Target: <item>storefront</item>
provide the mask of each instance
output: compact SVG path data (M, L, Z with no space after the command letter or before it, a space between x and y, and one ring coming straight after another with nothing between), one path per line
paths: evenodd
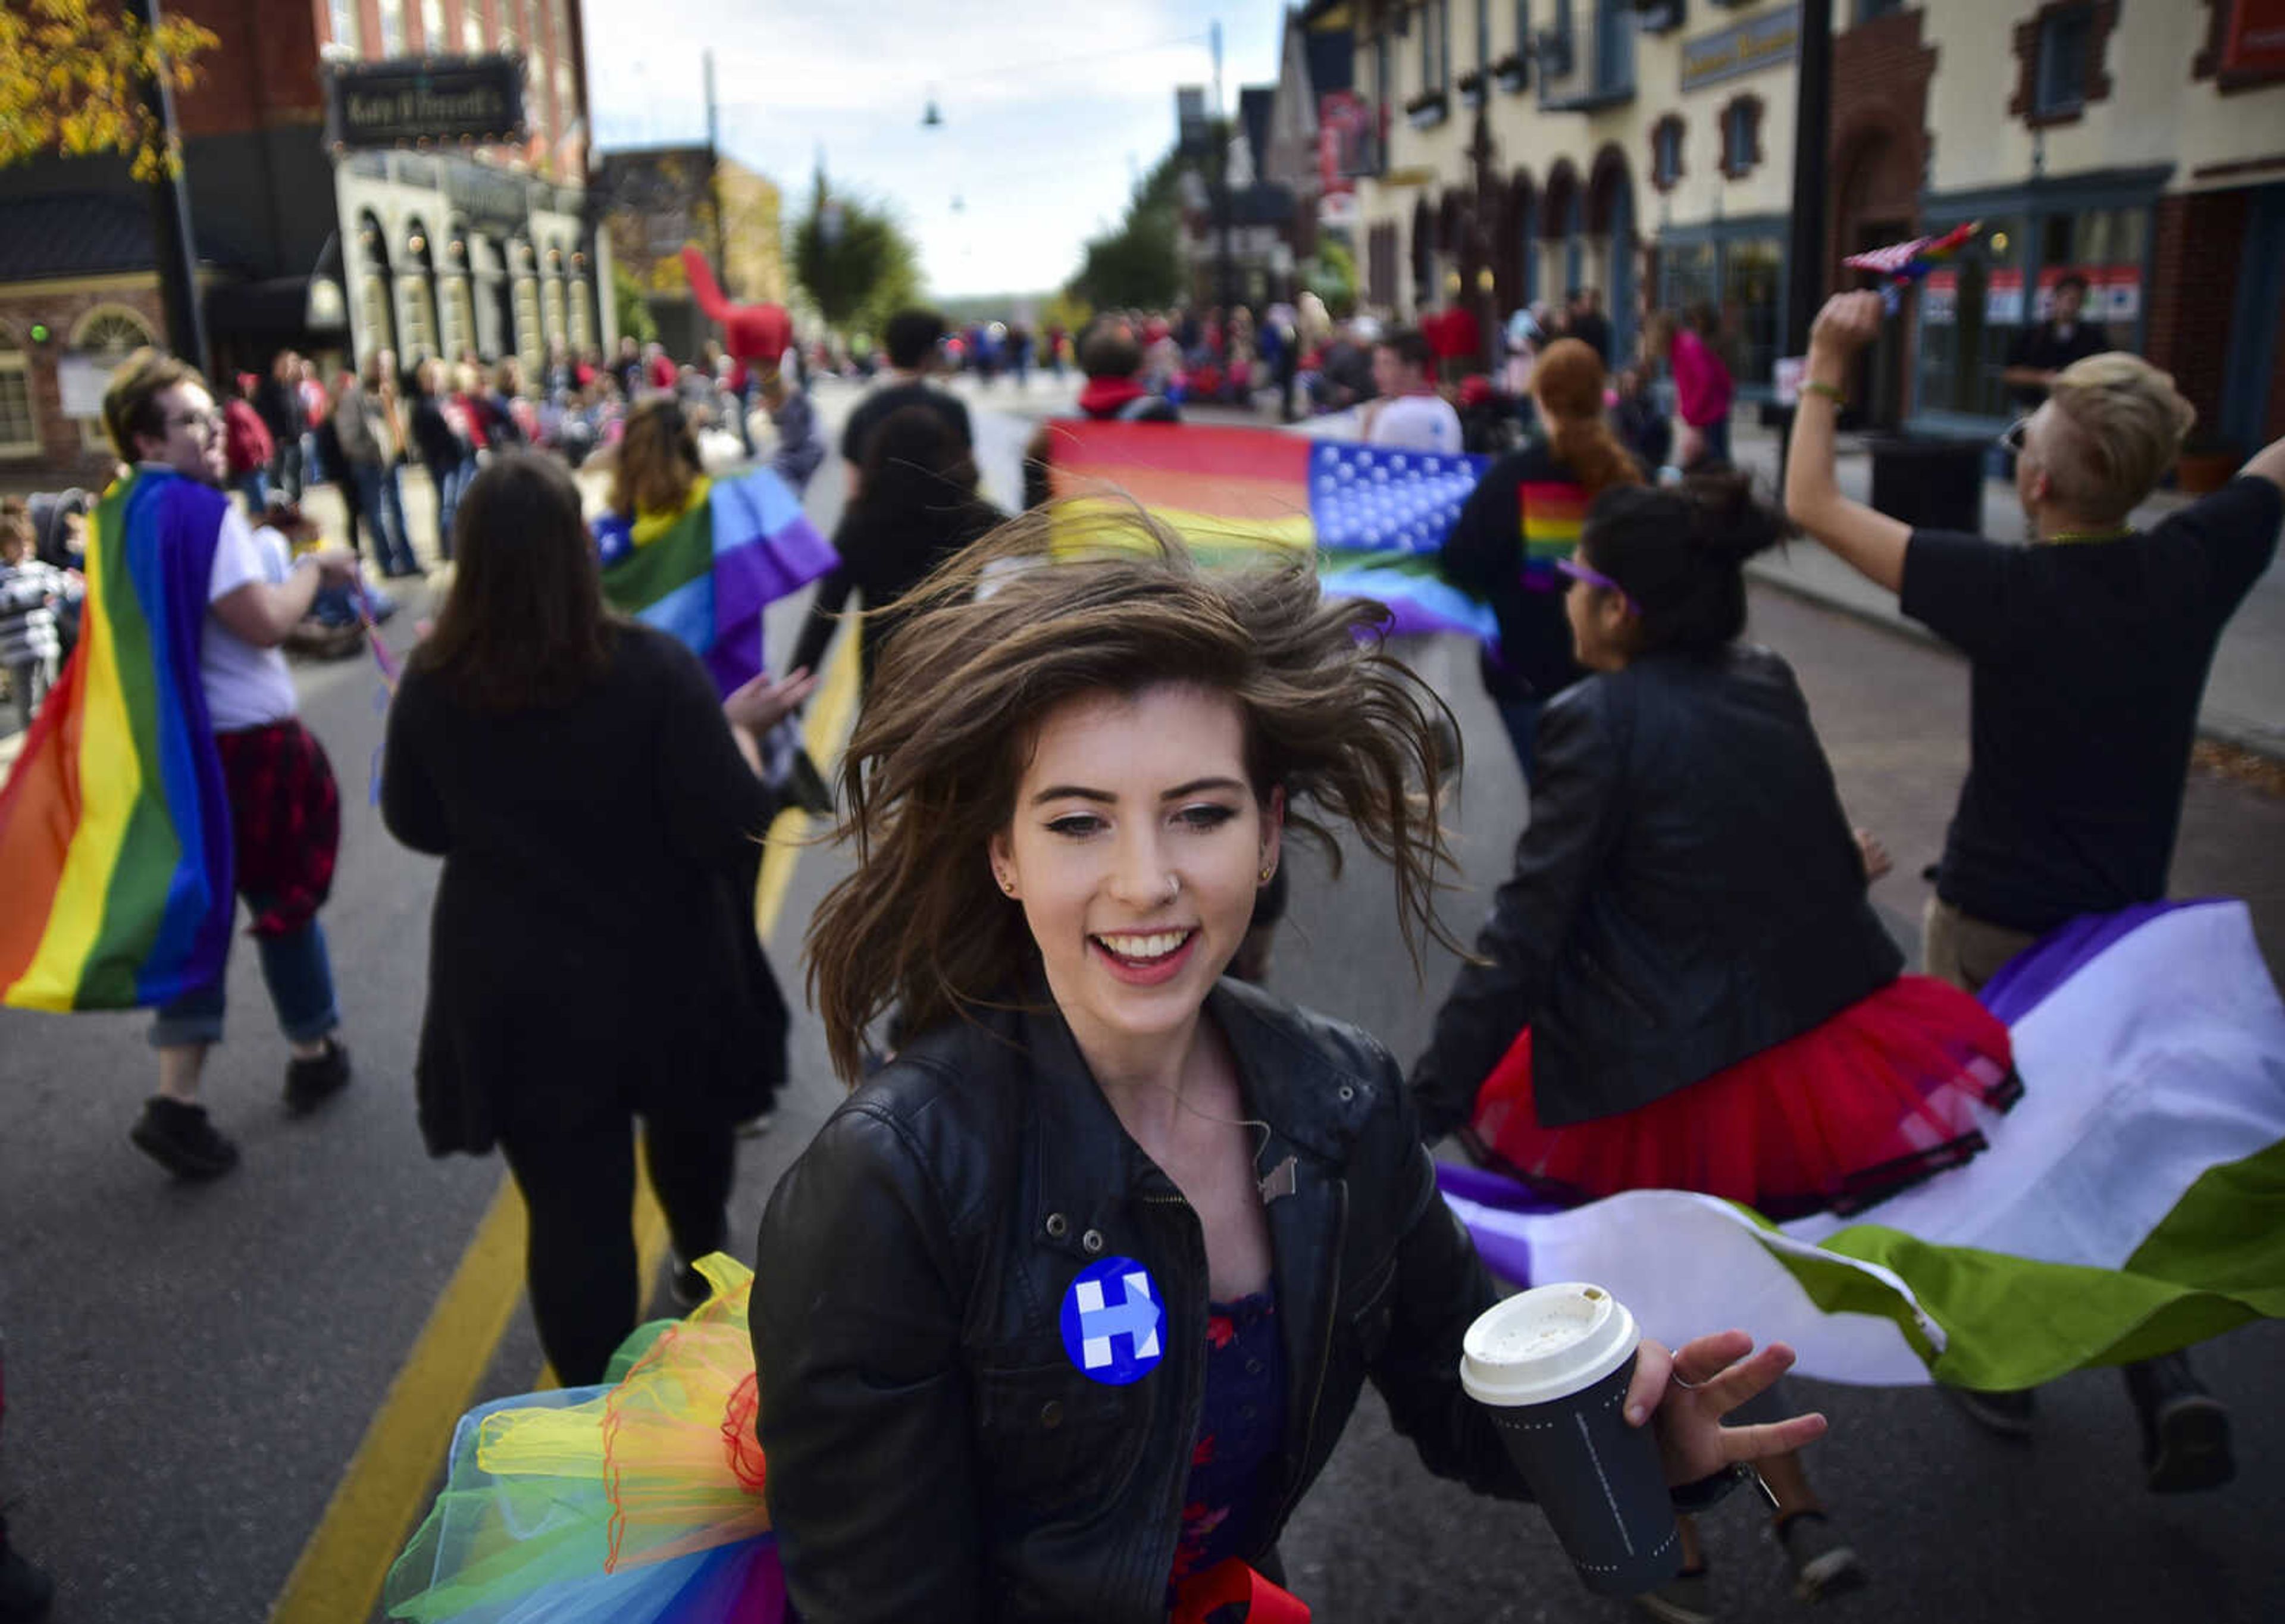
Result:
M1787 221L1781 216L1763 216L1663 228L1656 243L1655 305L1682 313L1700 303L1716 311L1723 351L1731 367L1740 400L1769 399L1771 376L1783 338Z
M2167 169L2100 173L2014 188L1926 199L1923 231L1938 235L1966 221L1979 221L1983 230L1953 263L1930 271L1920 292L1913 425L1923 428L1973 433L2001 428L2018 408L2001 380L2008 355L2028 328L2047 318L2056 284L2073 272L2089 283L2085 319L2103 326L2116 348L2145 351L2155 212Z

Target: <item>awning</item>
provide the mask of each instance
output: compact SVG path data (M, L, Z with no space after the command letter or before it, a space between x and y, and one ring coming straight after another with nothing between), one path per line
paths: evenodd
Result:
M206 294L206 318L210 331L220 336L276 338L346 333L349 317L341 280L338 235L330 235L310 275L214 286Z

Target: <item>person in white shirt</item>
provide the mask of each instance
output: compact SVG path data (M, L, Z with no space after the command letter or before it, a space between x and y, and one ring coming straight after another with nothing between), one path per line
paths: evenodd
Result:
M232 503L220 508L200 653L201 684L231 806L235 885L249 903L265 981L291 1050L284 1095L289 1110L307 1112L349 1081L349 1053L334 1034L340 1023L325 936L314 915L329 890L339 832L338 790L322 749L299 721L297 696L279 647L309 610L322 583L354 584L358 571L355 553L332 545L290 562L285 540L274 530L255 531ZM207 1050L222 1037L225 985L222 977L159 1008L150 1034L159 1055L159 1087L130 1136L178 1179L211 1180L236 1165L238 1148L210 1123L197 1098ZM221 489L226 481L221 417L200 374L177 359L145 350L123 364L106 395L104 416L118 451L143 474L170 472Z
M1375 344L1372 361L1374 381L1380 397L1364 405L1362 421L1362 439L1368 444L1408 450L1457 454L1464 450L1461 421L1454 407L1439 395L1431 381L1434 361L1431 348L1420 332L1407 328L1386 333Z

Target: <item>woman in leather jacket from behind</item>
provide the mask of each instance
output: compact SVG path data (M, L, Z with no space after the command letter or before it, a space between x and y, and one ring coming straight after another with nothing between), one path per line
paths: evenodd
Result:
M1738 641L1746 624L1743 562L1785 534L1785 521L1754 499L1744 475L1697 475L1678 489L1613 488L1594 501L1573 559L1565 605L1578 658L1593 673L1556 698L1541 717L1530 812L1511 875L1440 1013L1410 1085L1429 1141L1467 1126L1471 1150L1549 1196L1574 1203L1644 1188L1692 1189L1743 1203L1778 1220L1823 1210L1849 1212L1982 1150L1983 1109L2005 1110L2019 1093L2006 1028L1966 993L1902 970L1903 957L1866 900L1866 867L1791 670L1775 653ZM1862 1581L1854 1554L1828 1526L1798 1462L1787 1456L1764 1470L1778 1502L1777 1530L1804 1600ZM1669 1619L1705 1614L1703 1561L1684 1524L1685 1577L1659 1593ZM1783 1411L1774 1394L1747 1413Z
M1178 540L1144 516L1048 509L1002 528L923 585L888 642L842 769L846 824L860 861L821 905L809 935L813 992L837 1071L854 1086L867 1071L866 1032L893 1009L911 1037L835 1114L778 1186L762 1225L751 1314L769 1508L793 1603L808 1624L878 1620L1158 1621L1196 1604L1197 1576L1275 1573L1278 1532L1331 1451L1369 1377L1432 1471L1518 1499L1528 1489L1457 1377L1462 1335L1496 1289L1441 1199L1399 1069L1371 1037L1221 977L1292 828L1333 849L1321 818L1346 820L1394 869L1402 914L1417 945L1442 851L1424 691L1368 637L1377 607L1321 601L1308 561L1250 574L1201 575ZM1654 1425L1678 1496L1821 1432L1821 1417L1726 1429L1720 1416L1772 1382L1792 1356L1733 1331L1667 1349L1645 1342L1628 1413ZM1078 526L1101 555L1046 565Z

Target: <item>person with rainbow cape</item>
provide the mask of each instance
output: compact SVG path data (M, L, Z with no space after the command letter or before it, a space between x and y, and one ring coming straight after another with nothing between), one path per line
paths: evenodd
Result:
M225 967L237 894L247 898L266 984L291 1050L284 1100L296 1115L316 1108L350 1080L324 933L315 915L329 892L339 836L338 791L324 751L299 719L295 690L279 650L324 584L354 583L357 560L345 547L322 547L292 562L276 532L255 532L228 495L221 417L200 374L180 359L142 349L122 364L104 400L104 420L126 469L92 514L86 556L87 597L81 639L0 796L0 870L11 877L0 919L0 1002L54 1011L156 1007L150 1039L159 1052L160 1086L131 1132L134 1143L178 1178L206 1181L229 1172L239 1155L197 1101L205 1055L223 1034Z

